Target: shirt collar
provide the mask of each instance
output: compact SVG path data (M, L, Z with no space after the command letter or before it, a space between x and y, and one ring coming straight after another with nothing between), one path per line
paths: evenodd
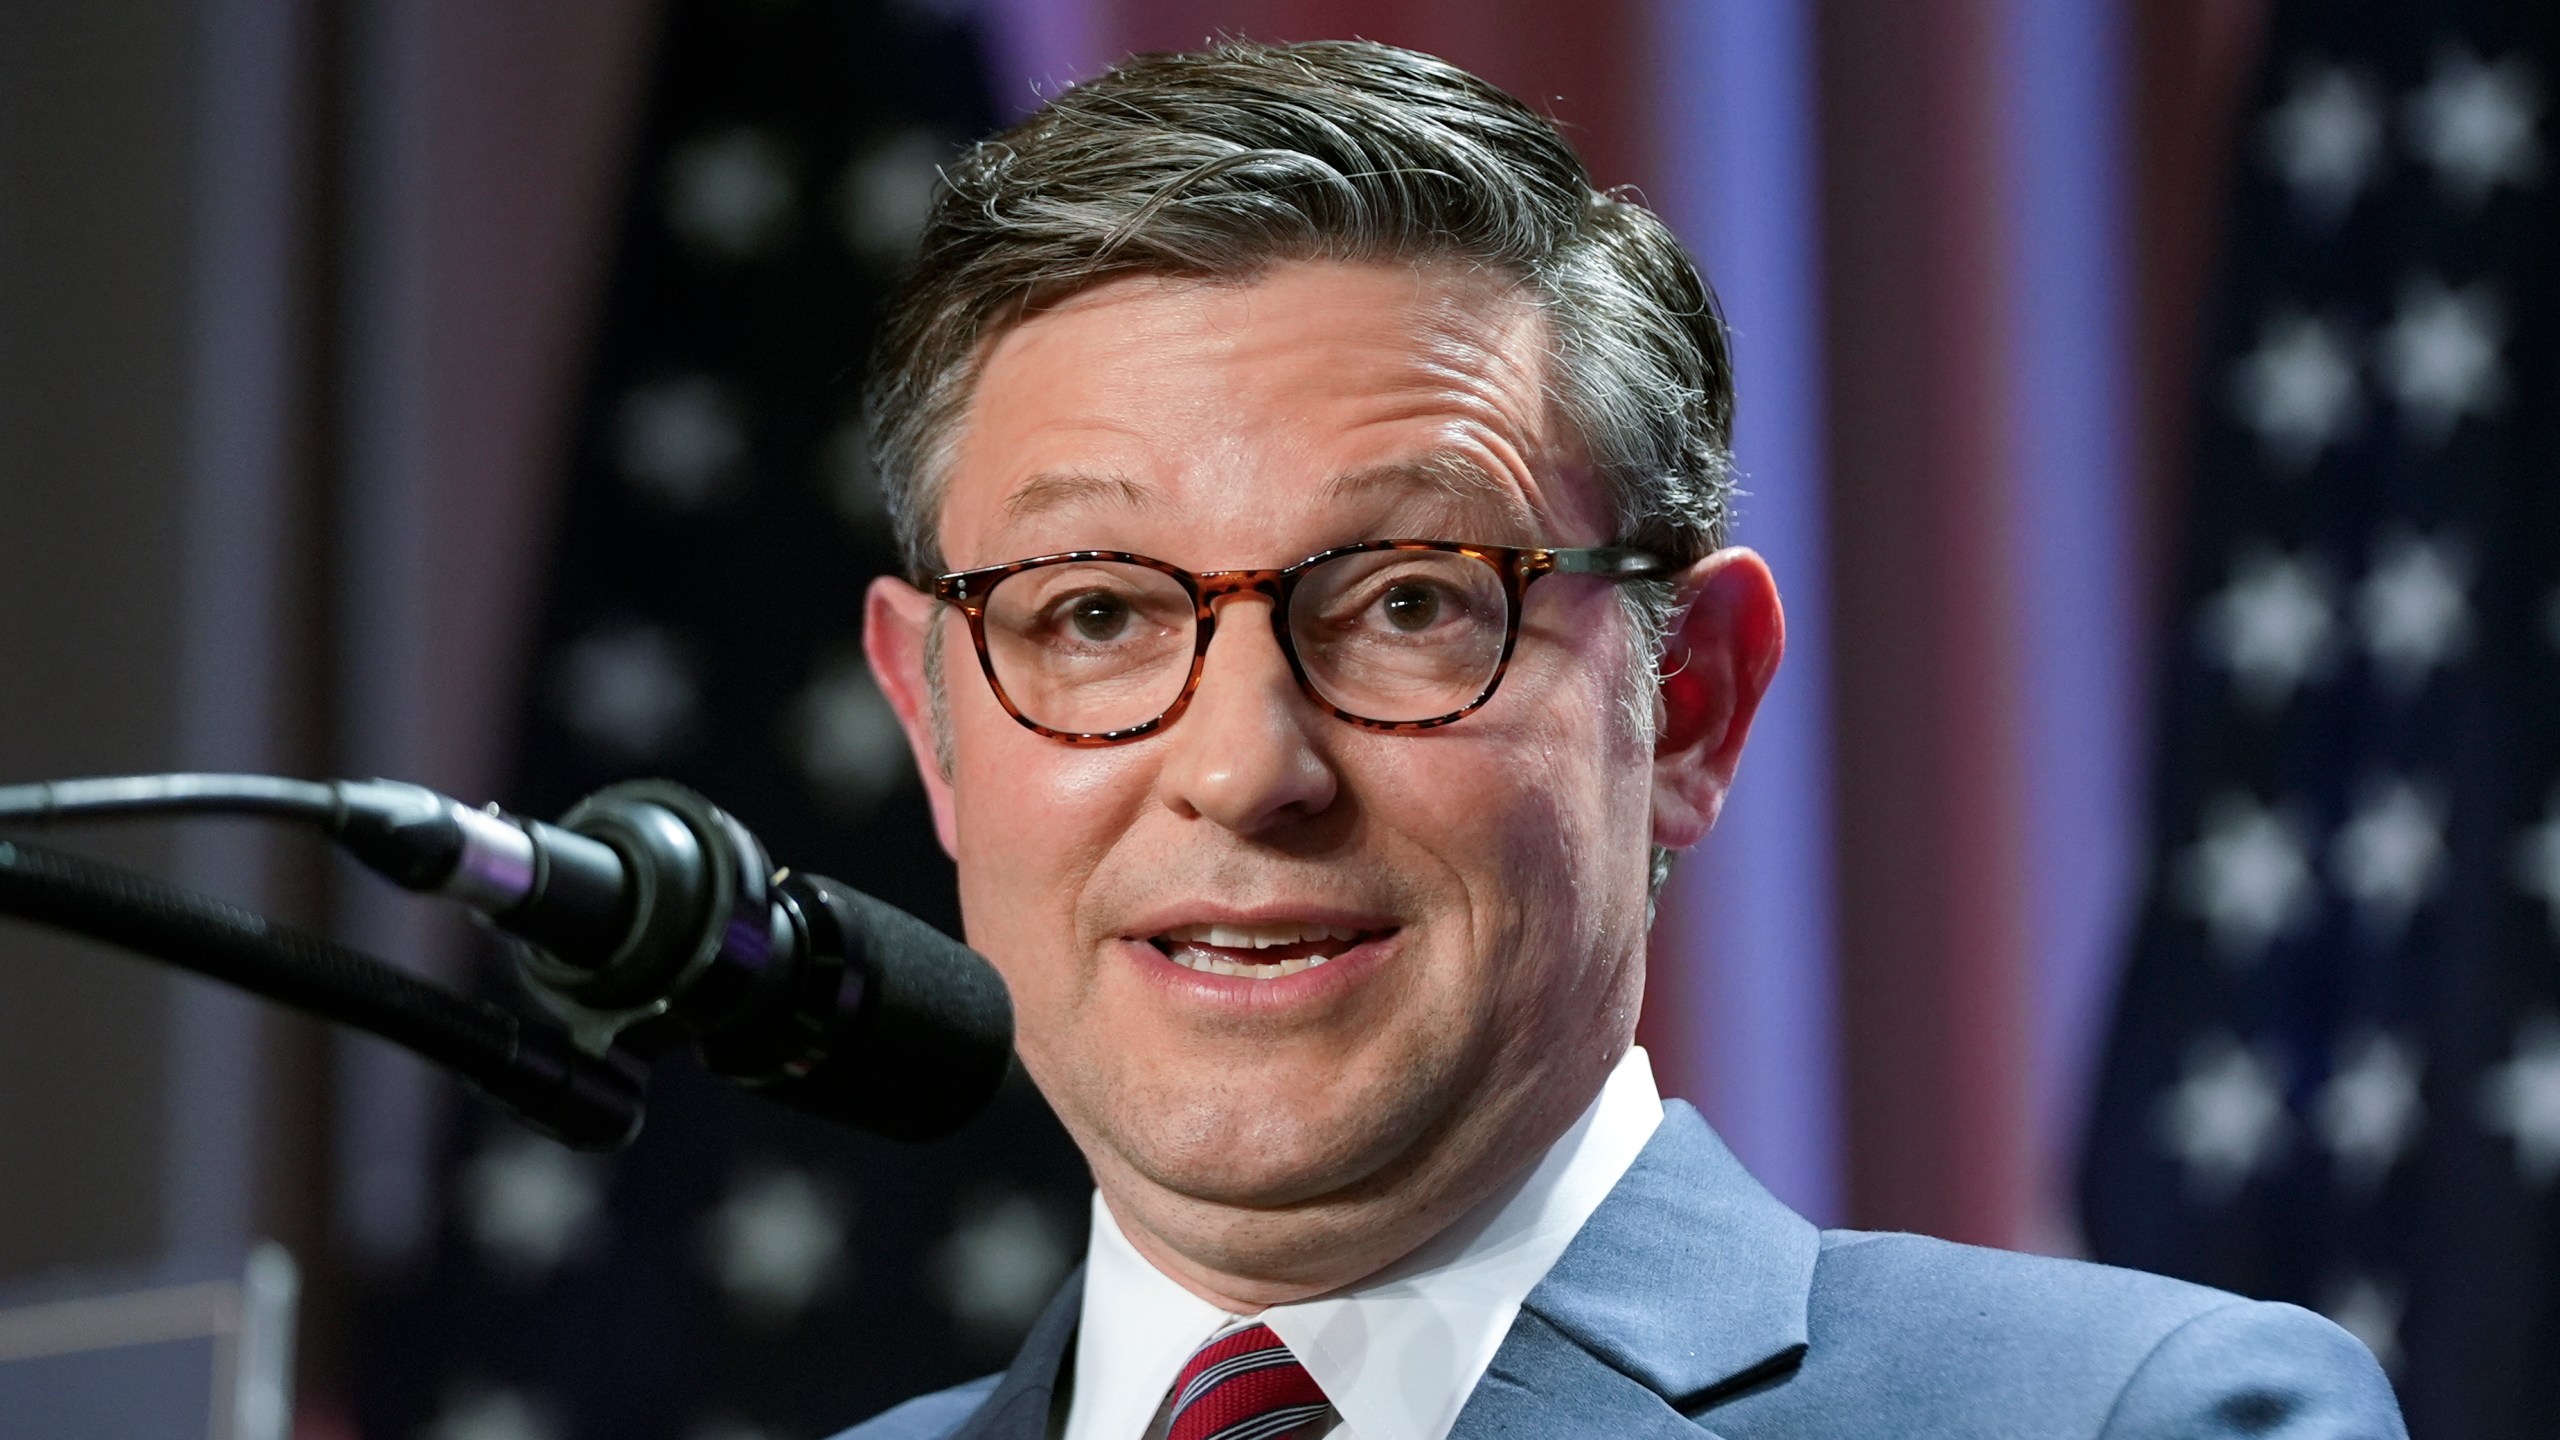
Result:
M1594 1100L1529 1173L1496 1192L1412 1255L1353 1286L1316 1299L1271 1308L1257 1317L1291 1347L1359 1440L1443 1440L1511 1327L1522 1303L1645 1147L1664 1114L1647 1055L1638 1046L1621 1059ZM1238 1319L1181 1287L1138 1255L1097 1193L1092 1204L1092 1226L1066 1440L1140 1440L1189 1354Z

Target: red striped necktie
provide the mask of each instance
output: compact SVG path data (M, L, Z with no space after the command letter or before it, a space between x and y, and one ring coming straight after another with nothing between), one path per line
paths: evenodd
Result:
M1255 1324L1212 1339L1193 1354L1174 1383L1167 1440L1276 1440L1321 1417L1330 1409L1326 1396L1281 1340L1264 1325Z

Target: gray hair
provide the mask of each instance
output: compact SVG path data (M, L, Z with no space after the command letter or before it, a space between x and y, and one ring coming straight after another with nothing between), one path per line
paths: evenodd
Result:
M1548 318L1552 398L1609 489L1619 543L1644 547L1684 566L1721 545L1731 490L1732 379L1725 330L1707 282L1665 224L1638 202L1593 188L1588 171L1552 120L1488 82L1427 55L1366 42L1235 43L1195 53L1140 56L1060 95L1027 120L972 147L951 163L921 236L919 261L889 310L873 359L866 400L876 467L906 565L917 580L943 569L937 533L947 455L989 341L1022 316L1113 278L1143 274L1246 280L1277 262L1308 259L1455 264L1510 276ZM1625 586L1641 672L1650 675L1671 618L1672 587L1658 583ZM1649 732L1653 691L1630 699Z

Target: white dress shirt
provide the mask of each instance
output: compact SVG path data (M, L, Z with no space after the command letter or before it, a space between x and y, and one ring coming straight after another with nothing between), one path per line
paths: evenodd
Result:
M1636 1046L1617 1065L1592 1103L1528 1174L1498 1191L1404 1260L1350 1287L1315 1299L1272 1307L1256 1317L1285 1342L1332 1402L1340 1419L1332 1440L1444 1440L1510 1328L1522 1303L1643 1149L1663 1115L1647 1054ZM1199 1345L1244 1322L1165 1277L1131 1245L1096 1192L1065 1440L1141 1440L1150 1434L1174 1379Z

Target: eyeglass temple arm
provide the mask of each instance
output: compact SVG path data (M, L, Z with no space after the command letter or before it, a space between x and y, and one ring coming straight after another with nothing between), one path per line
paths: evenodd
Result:
M1614 579L1652 578L1669 574L1674 568L1671 563L1650 552L1630 547L1607 546L1555 549L1548 552L1556 573L1593 575Z

